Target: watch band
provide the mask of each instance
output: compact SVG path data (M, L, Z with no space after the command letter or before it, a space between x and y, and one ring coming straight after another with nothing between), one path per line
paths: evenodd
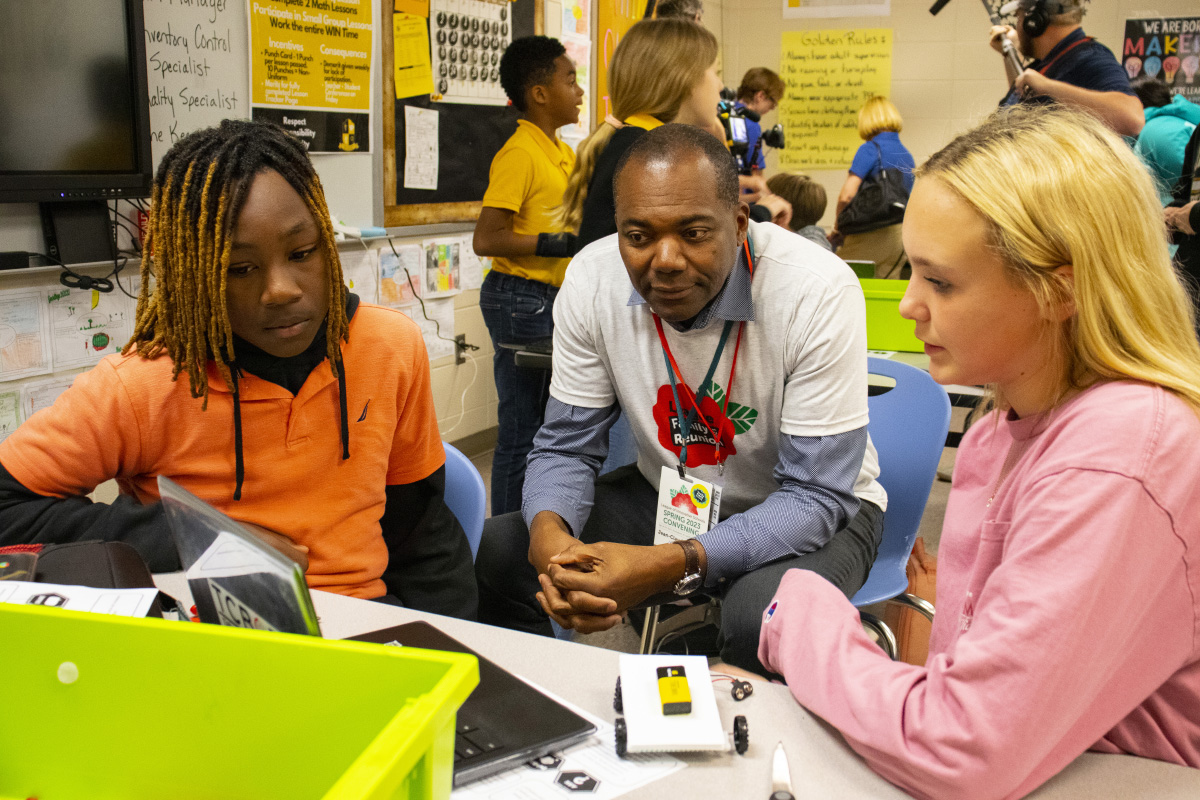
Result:
M690 540L684 540L674 542L683 549L685 554L685 566L684 579L694 574L699 574L699 556L694 542Z

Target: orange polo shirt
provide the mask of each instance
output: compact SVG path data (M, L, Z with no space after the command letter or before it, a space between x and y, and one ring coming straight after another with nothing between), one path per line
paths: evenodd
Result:
M110 355L82 376L48 408L34 415L0 444L0 462L22 485L43 496L85 495L106 480L116 478L122 491L147 504L159 501L156 476L166 475L231 517L274 530L309 548L308 586L365 599L387 593L381 577L389 560L380 525L386 499L385 487L422 480L444 464L444 451L437 428L426 349L417 326L398 311L362 303L350 322L349 341L343 344L350 434L350 459L343 460L339 428L338 387L327 360L314 369L295 397L280 386L245 373L240 382L245 477L241 500L234 502L235 461L232 393L210 363L208 408L190 394L186 374L171 381L172 362L166 355L149 361L134 355Z

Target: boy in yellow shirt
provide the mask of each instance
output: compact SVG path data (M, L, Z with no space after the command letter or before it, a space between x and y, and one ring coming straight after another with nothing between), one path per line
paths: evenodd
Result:
M480 306L494 346L494 374L498 397L499 432L492 467L492 515L520 510L526 459L541 423L549 393L550 371L516 367L513 350L500 346L548 341L553 333L552 306L574 248L574 235L553 221L575 161L575 153L555 135L558 128L578 122L583 93L576 80L576 68L558 39L533 35L512 41L499 64L501 84L521 115L517 130L494 158L472 244L477 255L493 257L493 267L481 287Z

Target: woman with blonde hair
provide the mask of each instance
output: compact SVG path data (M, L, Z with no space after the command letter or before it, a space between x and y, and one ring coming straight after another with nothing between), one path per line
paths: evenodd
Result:
M1004 798L1025 796L1086 750L1129 754L1200 768L1200 448L1200 346L1193 335L1191 304L1170 263L1153 181L1126 144L1097 120L1066 107L1036 106L998 113L933 156L918 172L902 233L914 273L900 307L930 354L930 372L941 383L991 384L991 416L972 426L960 448L939 551L938 605L925 666L891 662L863 632L858 613L838 590L811 572L789 571L763 621L759 655L763 664L786 677L798 702L836 727L875 771L920 798Z
M578 248L616 231L612 181L618 159L642 134L668 122L683 123L718 131L717 107L722 84L716 70L718 47L714 34L692 21L672 18L640 21L631 27L618 44L609 68L608 83L612 114L579 146L575 168L569 178L561 212L566 228L578 230Z
M912 170L916 166L913 157L900 141L899 134L904 124L897 107L884 96L878 95L868 99L860 110L858 117L858 132L864 143L856 152L847 176L837 199L835 219L851 204L865 181L876 177L884 170L897 170L907 191L911 192L913 184ZM900 224L885 225L867 232L847 233L838 231L836 223L829 236L839 256L846 260L871 261L875 263L875 278L898 278L905 263Z

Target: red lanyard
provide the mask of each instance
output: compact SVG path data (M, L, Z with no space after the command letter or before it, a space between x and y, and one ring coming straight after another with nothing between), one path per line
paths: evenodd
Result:
M720 457L721 439L700 409L700 402L687 384L675 359L665 336L661 320L658 315L652 313L662 348L673 372L672 378L676 378L700 419L714 440L718 463L723 464L724 459ZM743 320L739 326L729 377L721 410L722 416L727 417L727 410L734 383L737 360L745 324ZM676 411L680 421L680 432L685 440L681 449L681 454L686 451L686 437L689 424L685 423L685 415L677 403ZM752 280L754 271L752 255L749 244L748 233L744 245L749 273ZM714 359L718 361L725 341L724 336ZM708 380L701 388L708 395ZM710 373L715 370L716 362L710 368Z
M1065 48L1050 61L1037 69L1040 74L1045 75L1047 71L1054 64L1067 53L1078 46L1088 42L1093 41L1093 37L1085 37L1078 40Z

